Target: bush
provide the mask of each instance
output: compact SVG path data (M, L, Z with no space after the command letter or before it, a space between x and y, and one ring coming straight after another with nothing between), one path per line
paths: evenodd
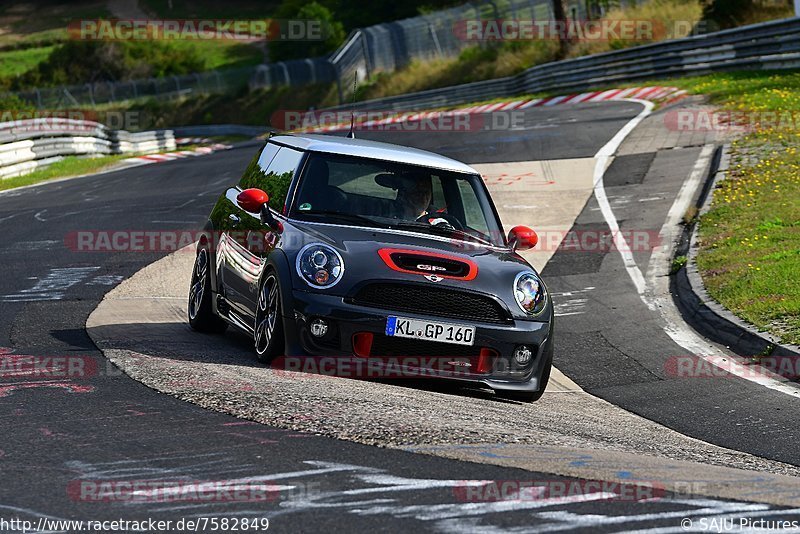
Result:
M112 41L85 41L71 40L54 49L46 61L42 62L33 69L18 77L12 83L12 88L19 89L34 86L38 87L88 83L108 80L113 81L187 74L203 70L205 63L204 58L194 49L156 41Z
M712 22L722 28L730 28L753 23L794 16L792 0L784 0L777 2L758 0L709 0L705 6L703 12L704 19Z
M15 95L11 94L0 94L0 113L5 112L14 112L21 111L32 112L37 108L32 104L19 98ZM0 122L4 122L7 120L13 120L13 117L7 117L0 115Z

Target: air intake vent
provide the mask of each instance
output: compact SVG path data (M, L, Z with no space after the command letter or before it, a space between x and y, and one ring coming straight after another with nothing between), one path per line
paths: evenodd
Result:
M478 267L472 260L455 256L409 250L393 249L380 249L379 254L386 264L394 270L411 274L429 275L433 274L446 278L466 280L473 280L477 275Z

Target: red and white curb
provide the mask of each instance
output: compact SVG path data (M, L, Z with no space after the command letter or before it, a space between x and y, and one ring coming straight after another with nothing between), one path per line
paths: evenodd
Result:
M401 113L377 120L371 120L357 123L359 127L368 127L438 118L456 115L514 111L535 107L550 107L550 106L632 99L671 103L687 96L687 91L675 87L653 86L622 89L615 89L557 96L538 99L519 99L467 107L444 111ZM316 126L294 130L300 132L321 132L338 131L349 129L350 123L346 122L322 127Z
M176 151L158 154L151 154L133 157L122 160L123 162L140 164L165 162L183 158L200 156L210 154L217 151L230 149L233 145L221 144L217 143L206 147L198 147L192 150Z
M211 139L204 137L183 137L175 139L176 145L199 144L206 144L211 143Z

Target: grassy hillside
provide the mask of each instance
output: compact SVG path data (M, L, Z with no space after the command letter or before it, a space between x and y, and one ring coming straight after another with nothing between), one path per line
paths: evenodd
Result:
M379 73L361 87L358 95L359 99L370 99L513 75L533 66L558 60L560 56L559 43L554 40L533 40L529 41L508 41L496 43L486 43L467 48L457 57L423 62L415 61L402 69L391 73ZM698 0L653 0L638 7L611 10L604 19L609 21L628 20L656 20L654 27L664 30L653 33L653 39L638 41L623 41L607 40L588 42L577 41L570 44L566 53L566 57L574 57L639 45L680 36L672 31L676 21L688 21L692 26L701 20L702 8Z

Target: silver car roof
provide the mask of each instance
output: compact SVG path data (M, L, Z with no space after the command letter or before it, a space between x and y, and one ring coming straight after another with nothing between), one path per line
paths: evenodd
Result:
M269 141L303 150L368 158L390 161L462 173L479 174L475 169L459 161L426 151L392 144L361 139L354 139L338 136L310 134L300 135L280 135L271 137Z

